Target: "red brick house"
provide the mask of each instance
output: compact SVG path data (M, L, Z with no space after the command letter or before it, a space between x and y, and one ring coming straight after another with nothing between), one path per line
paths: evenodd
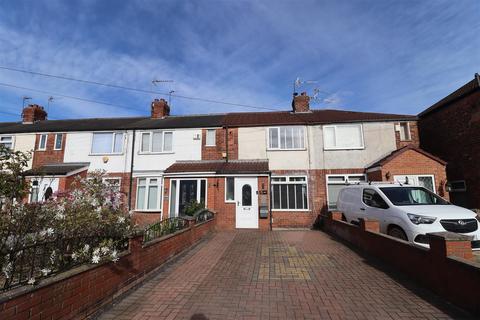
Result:
M470 208L480 208L480 75L476 73L474 79L419 114L418 124L419 128L421 147L430 153L448 162L446 169L448 182L447 187L450 192L450 199L455 204Z

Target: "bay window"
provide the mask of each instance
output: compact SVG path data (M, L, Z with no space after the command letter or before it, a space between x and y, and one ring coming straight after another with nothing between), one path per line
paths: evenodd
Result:
M173 152L173 131L154 131L152 132L145 132L141 134L141 153L152 153Z
M268 128L268 150L298 150L305 149L305 132L304 127L292 126L286 126L282 127L274 127Z
M138 178L137 186L136 209L143 211L159 211L161 207L161 177L152 177L150 178Z
M327 150L356 149L364 149L363 130L361 124L348 124L346 125L331 125L323 126L324 149Z
M93 133L92 145L91 152L93 154L119 154L123 152L123 148L124 134L120 132L100 132L96 133Z
M327 202L329 210L337 210L337 201L340 190L347 185L356 183L365 182L366 178L364 174L336 174L334 175L327 175L327 192L328 198Z
M271 177L272 193L272 208L275 210L308 210L308 201L307 178L303 176L303 177Z

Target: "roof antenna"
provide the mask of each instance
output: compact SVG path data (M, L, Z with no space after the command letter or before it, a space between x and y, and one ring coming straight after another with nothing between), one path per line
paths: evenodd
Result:
M47 113L51 112L50 111L50 104L53 102L54 98L55 97L51 96L48 98L47 109Z

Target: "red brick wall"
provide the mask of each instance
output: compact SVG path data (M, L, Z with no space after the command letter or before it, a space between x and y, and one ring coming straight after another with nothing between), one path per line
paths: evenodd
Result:
M431 242L432 249L428 250L413 246L406 242L389 237L372 230L378 228L378 221L375 228L360 227L341 221L324 218L323 229L337 237L349 242L366 253L388 264L395 269L407 275L415 281L455 304L480 316L480 306L477 295L473 294L480 286L480 264L471 262L466 264L472 256L470 241L454 241L448 242L436 236Z
M410 140L407 140L401 141L400 137L400 133L397 131L395 131L396 142L397 148L398 149L408 145L412 145L419 146L420 143L419 138L419 133L417 123L417 121L411 121L407 123L409 123L410 131ZM398 124L400 123L396 123L396 125Z
M407 175L430 174L434 175L436 193L448 200L450 195L445 191L446 175L445 166L434 160L413 150L408 150L393 159L382 167L382 181L393 181L393 175ZM386 179L387 172L390 172L390 179Z
M206 135L207 129L202 129L202 160L220 160L224 159L222 154L226 152L226 143L225 139L226 129L222 128L216 128L216 146L206 146ZM228 128L228 158L231 160L238 160L238 128Z
M38 149L41 134L36 134L35 149L33 155L32 164L32 168L37 168L43 165L48 164L55 163L59 163L63 162L66 139L67 134L63 133L62 146L62 150L54 150L55 136L57 135L54 133L49 133L47 136L46 150L43 151Z
M447 176L450 181L459 180L465 180L467 187L466 198L467 202L466 205L471 208L480 208L480 90L477 91L459 100L455 101L450 104L425 115L420 118L419 124L421 147L425 150L447 161ZM454 203L459 194L452 193L451 196Z
M129 249L129 253L121 257L117 263L110 262L96 266L82 266L54 277L43 280L36 287L23 287L0 294L0 319L18 320L23 319L57 319L86 318L98 310L104 305L112 302L113 298L133 287L145 278L147 274L157 268L174 255L186 249L199 240L206 234L214 231L216 219L197 225L195 225L171 235L158 239L146 244L142 243L142 236L131 239Z

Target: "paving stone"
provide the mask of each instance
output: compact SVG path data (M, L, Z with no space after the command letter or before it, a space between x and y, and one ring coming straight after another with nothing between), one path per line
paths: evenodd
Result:
M213 237L197 246L121 301L99 316L100 319L232 319L433 319L468 318L468 315L450 306L446 302L375 261L363 256L319 231L282 231L266 232L242 230L230 232L219 232Z

